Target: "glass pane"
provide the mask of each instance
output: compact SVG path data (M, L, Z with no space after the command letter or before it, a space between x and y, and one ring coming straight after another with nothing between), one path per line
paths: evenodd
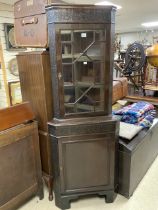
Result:
M87 85L99 83L102 84L104 83L104 76L103 71L101 71L104 67L104 63L98 62L92 62L86 61L84 62L77 62L75 63L76 79L77 84L87 84Z
M78 92L80 100L79 100L77 104L77 108L83 111L87 112L104 111L103 107L104 103L103 104L104 95L103 86L101 87L98 86L98 87L91 88L84 96L83 94L84 94L87 90L87 88L82 88L84 87L79 88ZM84 97L80 97L82 96L83 95L83 96Z
M105 78L104 79L105 74L104 76L105 63L103 62L93 62L94 76L95 83L99 83L104 84Z
M105 41L106 37L105 36L105 31L100 30L96 30L98 31L95 31L95 41Z
M64 102L67 103L74 103L75 101L75 91L74 87L65 87L64 92Z
M64 97L65 113L68 114L72 113L91 112L97 112L104 111L104 89L105 67L105 52L106 42L105 31L103 30L62 30L61 33L62 60L62 64L64 85Z
M74 105L75 99L75 89L72 85L72 87L68 86L65 86L64 93L64 98L65 112L68 113L74 113L75 111L75 103Z
M76 62L75 66L76 76L76 80L77 84L81 83L80 84L84 83L88 85L90 84L88 83L92 83L93 85L94 81L94 75L93 66L93 62L89 62L85 61L86 62Z
M104 61L105 59L105 45L101 42L95 42L86 52L85 54L93 61Z
M73 74L72 65L70 64L65 65L67 64L63 65L63 73L64 85L72 85L73 81Z
M89 31L77 30L79 31L74 31L73 36L74 34L74 54L76 54L83 53L83 52L93 41L94 37L94 33L93 31Z
M63 55L67 55L72 54L71 51L71 44L67 44L63 43L62 46L62 53Z
M66 31L62 30L61 33L61 41L66 41L64 42L69 41L71 41L71 31L69 30L64 30Z

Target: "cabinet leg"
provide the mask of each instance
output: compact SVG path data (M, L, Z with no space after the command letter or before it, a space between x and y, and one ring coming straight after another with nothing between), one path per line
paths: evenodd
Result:
M43 185L42 183L38 188L37 195L41 201L44 197L43 186Z
M70 209L71 205L70 207L70 199L63 197L58 198L60 197L56 198L55 199L56 206L57 206L62 210Z
M52 201L53 199L53 177L44 173L43 172L43 177L46 185L47 185L49 193L49 201Z
M50 177L48 183L49 197L49 201L52 201L53 199L53 179L54 178Z
M105 199L106 201L106 203L113 203L115 199L117 194L113 191L114 192L108 192Z

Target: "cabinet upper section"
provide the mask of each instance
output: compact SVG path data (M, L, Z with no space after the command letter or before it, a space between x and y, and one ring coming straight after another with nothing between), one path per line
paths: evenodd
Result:
M53 6L55 5L47 7L49 44L51 64L54 104L54 112L56 118L63 118L87 116L107 115L111 114L112 82L113 47L114 27L114 17L115 9L112 7L98 7L86 5L75 5Z
M112 6L104 6L84 5L63 5L59 4L61 5L52 5L46 6L48 21L48 23L93 23L115 23L115 14L116 8Z

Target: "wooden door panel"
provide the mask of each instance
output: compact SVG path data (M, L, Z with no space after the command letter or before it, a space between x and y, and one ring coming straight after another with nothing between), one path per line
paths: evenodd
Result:
M61 152L62 155L59 154L60 159L60 163L61 183L62 192L71 192L75 191L82 192L89 190L90 191L95 190L98 188L103 188L103 189L111 183L110 178L110 158L115 155L110 154L110 146L111 142L109 137L96 138L91 136L86 138L84 136L77 140L73 138L74 141L68 140L61 141L59 148L59 153Z
M30 187L36 184L37 186L36 169L34 158L34 156L32 139L31 135L27 137L22 139L21 140L14 143L1 148L0 155L0 164L1 168L0 171L2 175L0 181L0 206L6 203L19 194L23 192L29 188Z

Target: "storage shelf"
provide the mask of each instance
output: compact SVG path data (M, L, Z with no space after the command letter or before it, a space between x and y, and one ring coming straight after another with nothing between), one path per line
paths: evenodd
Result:
M100 88L102 86L103 88L104 86L103 87L104 84L105 83L100 83L86 82L77 82L76 85L79 86L85 87L89 87L93 85L95 85L91 88Z
M75 55L71 54L62 54L62 59L74 58L75 59L80 58L76 61L81 62L85 62L83 61L87 62L86 61L88 62L99 61L101 62L101 58L102 57L93 55L89 55L88 54L89 58L87 56L83 55L81 56L80 52L79 54L73 54Z
M80 87L89 87L93 85L92 89L93 88L99 88L104 87L104 83L100 83L86 82L76 82L75 84L70 82L64 82L64 87L73 87L71 86Z
M101 111L101 107L99 106L90 105L84 104L77 104L77 108L79 109L83 109L89 111Z
M64 82L64 87L73 87L75 85L73 83L69 82Z
M62 44L71 44L73 42L71 41L61 41Z
M100 106L99 106L84 104L82 104L78 103L74 105L74 104L69 103L65 103L65 107L70 108L75 108L76 107L78 109L82 109L88 111L103 111L103 108L102 110Z

